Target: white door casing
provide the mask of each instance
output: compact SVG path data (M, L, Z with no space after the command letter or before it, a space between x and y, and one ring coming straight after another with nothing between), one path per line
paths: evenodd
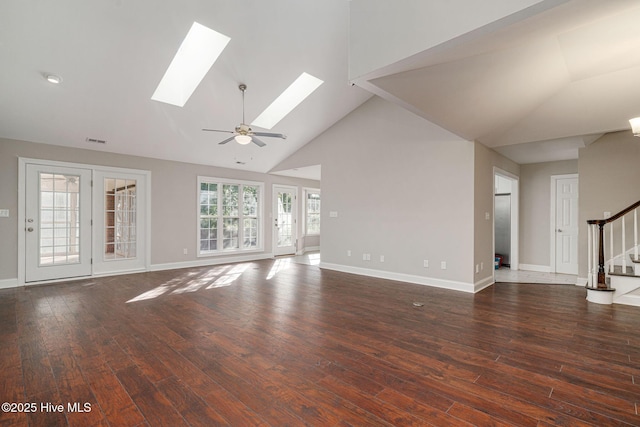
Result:
M275 256L294 254L296 253L297 234L297 187L274 185L273 188L273 252Z

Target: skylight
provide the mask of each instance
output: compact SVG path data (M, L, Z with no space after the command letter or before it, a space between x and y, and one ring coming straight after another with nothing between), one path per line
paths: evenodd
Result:
M252 125L267 129L271 129L274 126L288 114L323 83L323 81L304 72L250 124Z
M198 23L194 22L151 98L153 100L183 107L206 74L222 52L230 40L230 38Z

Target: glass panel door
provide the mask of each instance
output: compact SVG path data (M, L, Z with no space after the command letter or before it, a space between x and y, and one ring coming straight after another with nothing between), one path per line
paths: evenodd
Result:
M94 250L95 255L93 269L95 274L103 274L139 270L145 268L146 264L145 256L146 252L145 246L146 186L147 179L146 175L118 169L116 170L95 170L94 175L94 197L96 201L94 208L95 233Z
M294 254L296 251L296 197L297 189L294 187L283 187L275 186L274 191L274 255Z
M87 170L52 166L29 164L26 168L26 198L25 247L26 254L25 265L25 281L30 282L91 275L91 171Z

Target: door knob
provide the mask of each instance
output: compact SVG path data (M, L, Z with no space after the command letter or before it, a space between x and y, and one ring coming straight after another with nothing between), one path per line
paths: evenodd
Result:
M29 232L33 232L34 231L33 227L28 227L27 230Z
M561 229L557 229L558 232L562 232L562 230Z

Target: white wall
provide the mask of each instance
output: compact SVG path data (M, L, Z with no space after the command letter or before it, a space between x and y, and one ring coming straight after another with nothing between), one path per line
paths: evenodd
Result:
M469 267L473 272L475 278L476 290L493 283L494 249L494 220L493 215L495 191L494 182L494 170L497 168L517 177L520 172L520 166L496 152L479 143L475 143L474 196L474 261ZM479 270L475 272L476 265Z
M474 145L403 109L375 96L277 167L293 167L322 163L322 265L359 272L469 290L473 288L473 177ZM371 254L371 261L362 260L363 253ZM447 263L446 271L440 268L442 260ZM423 268L424 259L429 260L429 268ZM330 212L337 212L338 217L330 217Z

